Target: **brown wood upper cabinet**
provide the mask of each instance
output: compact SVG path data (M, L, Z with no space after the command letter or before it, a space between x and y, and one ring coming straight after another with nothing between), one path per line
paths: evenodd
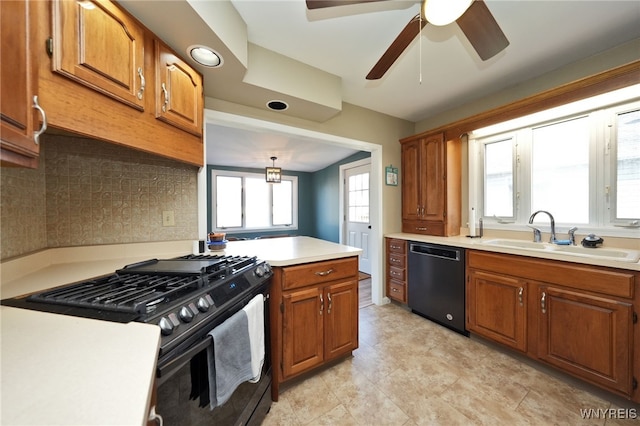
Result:
M460 227L461 193L461 144L460 139L445 141L443 132L428 136L409 138L401 140L402 166L402 212L403 232L444 236L458 235Z
M93 0L75 1L53 0L53 70L93 89L139 110L144 110L146 82L144 64L144 28L111 2L106 0Z
M34 105L37 100L33 97L37 95L37 67L32 67L31 45L33 38L31 34L32 27L29 17L31 13L29 1L0 1L0 31L1 37L0 60L0 133L1 137L0 150L0 158L2 165L18 165L33 168L37 167L40 148L36 134L41 128L39 124L39 119L44 119L44 115L38 116Z
M124 146L201 167L204 163L202 133L204 96L202 89L202 76L160 42L157 37L116 2L105 0L91 0L75 1L53 0L45 2L29 2L29 21L36 30L33 45L34 68L38 71L37 86L40 103L46 112L49 126L55 129Z
M159 40L154 40L156 65L156 98L155 109L156 117L161 120L198 136L202 134L203 88L202 77L190 67L186 62L181 59L167 46Z

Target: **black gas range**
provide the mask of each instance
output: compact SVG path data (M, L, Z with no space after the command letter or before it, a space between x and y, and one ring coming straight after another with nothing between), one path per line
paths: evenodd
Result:
M160 376L166 364L170 364L173 358L182 354L200 340L215 326L236 312L258 293L268 297L268 285L273 272L269 264L254 257L246 256L211 255L187 255L170 259L153 259L125 266L111 274L73 283L24 297L2 300L3 305L95 319L126 323L131 321L155 324L161 328L161 339L158 366Z

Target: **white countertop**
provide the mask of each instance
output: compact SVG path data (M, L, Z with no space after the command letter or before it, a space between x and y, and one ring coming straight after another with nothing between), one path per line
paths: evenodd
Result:
M1 403L0 425L144 425L154 379L160 335L159 326L138 323L121 324L0 306L1 336ZM148 243L51 249L0 263L0 296L5 299L109 273L128 264L151 258L169 258L191 253L193 248L191 240L178 242ZM213 255L220 254L257 256L277 267L359 255L363 250L309 237L289 237L229 242L225 250L207 252Z
M235 255L254 255L274 266L286 266L353 256L363 253L361 249L310 237L299 236L297 237L267 238L254 240L234 241L227 243L227 248L223 251L214 251L210 254L220 253Z
M146 425L147 411L154 379L160 332L157 326L138 323L122 324L25 310L0 306L1 335L1 407L0 424L6 425Z
M514 248L498 247L485 244L486 241L496 238L491 236L480 238L470 238L463 236L443 237L406 233L393 233L385 235L385 237L401 239L405 240L445 245L471 249L526 256L530 257L564 261L583 264L616 268L636 271L640 271L640 262L632 263L606 259L601 259L582 257L551 251L540 251ZM595 254L599 249L593 249Z

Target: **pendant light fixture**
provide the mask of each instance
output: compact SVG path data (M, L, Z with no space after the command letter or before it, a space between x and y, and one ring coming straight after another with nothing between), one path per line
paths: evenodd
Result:
M266 183L281 183L281 178L282 172L280 167L275 167L275 160L277 160L277 157L273 156L269 158L273 161L273 167L266 167L265 172Z
M427 21L432 25L441 26L447 25L457 20L472 4L473 0L426 0L424 3L424 8L423 13Z

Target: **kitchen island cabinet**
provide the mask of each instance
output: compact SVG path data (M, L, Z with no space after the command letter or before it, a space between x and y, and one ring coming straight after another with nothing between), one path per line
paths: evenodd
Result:
M472 332L525 353L530 357L554 366L562 371L623 396L638 401L637 378L634 373L640 367L634 357L638 347L637 311L640 306L640 273L619 269L594 267L540 259L470 250L467 257L467 328Z
M276 324L283 324L271 328L274 335L282 340L282 356L279 352L274 358L281 358L281 372L278 376L280 382L302 373L342 355L349 354L358 347L358 263L355 257L350 258L285 267L275 267L272 287L272 296L277 304L278 294L281 294L280 306L276 310L282 315L276 315Z
M0 104L0 158L2 165L14 165L32 168L37 168L40 147L35 132L40 130L39 121L43 116L37 117L34 107L37 91L37 67L33 65L32 48L34 29L30 17L34 15L31 2L23 1L0 1L0 29L2 44L0 51Z

